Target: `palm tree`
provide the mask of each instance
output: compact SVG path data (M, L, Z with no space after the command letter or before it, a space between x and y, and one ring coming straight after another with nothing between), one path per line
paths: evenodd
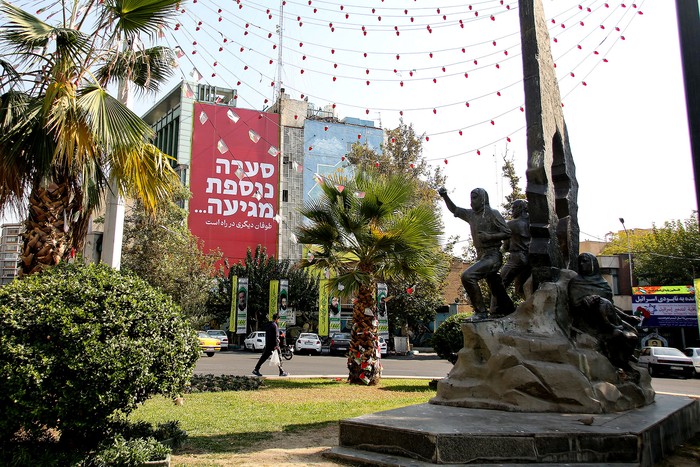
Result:
M353 178L338 176L317 180L323 192L318 199L306 203L300 213L310 221L295 231L299 242L313 246L313 257L302 260L300 267L327 268L331 273L330 287L342 289L342 295L354 297L352 334L348 363L350 383L371 385L380 382L381 372L378 344L375 292L377 281L400 277L408 279L420 277L430 281L438 281L440 265L435 263L433 253L438 247L438 237L441 232L441 223L434 210L427 204L415 204L416 181L401 173L382 175L359 170Z
M107 86L130 81L141 92L156 91L172 72L173 52L164 47L145 47L140 39L153 40L175 11L176 0L90 0L86 2L54 2L40 11L52 12L47 16L60 18L58 24L52 25L25 11L6 2L0 2L0 14L5 22L0 29L0 162L0 211L10 207L20 210L28 203L28 213L25 223L24 246L20 256L21 274L29 274L58 263L83 246L90 216L99 206L112 180L121 193L141 200L147 209L154 210L159 200L168 196L177 181L177 176L169 163L169 157L150 144L155 133L150 127L107 91Z

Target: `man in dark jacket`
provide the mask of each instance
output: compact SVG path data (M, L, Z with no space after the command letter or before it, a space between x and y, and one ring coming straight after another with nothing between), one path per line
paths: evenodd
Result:
M280 346L279 335L279 328L278 323L280 314L276 313L272 317L273 319L266 328L266 334L265 347L261 356L252 372L255 376L262 376L260 369L263 363L271 356L273 352L277 352L279 357ZM281 359L280 357L279 370L279 376L289 376L282 367Z

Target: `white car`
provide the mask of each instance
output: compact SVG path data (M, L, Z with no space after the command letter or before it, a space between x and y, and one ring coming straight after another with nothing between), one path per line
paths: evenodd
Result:
M207 334L211 337L215 338L220 340L221 344L221 350L225 350L228 349L228 337L225 331L223 330L207 330Z
M700 375L700 348L691 347L691 348L684 348L684 354L692 359L695 370L695 376Z
M321 341L318 335L314 333L301 333L296 341L295 345L295 349L296 353L300 353L302 350L311 353L312 351L320 355L322 351L322 346Z
M692 359L688 357L678 349L669 347L653 347L647 346L642 349L638 361L640 366L647 367L649 372L650 376L656 376L662 373L676 373L686 377L692 377L695 371Z
M387 355L388 351L388 346L386 341L383 336L379 336L379 345L381 357Z
M257 331L250 333L246 339L244 339L244 345L245 349L253 351L261 350L262 351L265 347L266 338L265 335L266 335L265 331Z

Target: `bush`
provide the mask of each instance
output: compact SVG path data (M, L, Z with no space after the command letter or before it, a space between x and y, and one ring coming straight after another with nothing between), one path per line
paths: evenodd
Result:
M63 264L38 274L29 276L0 288L0 417L0 445L17 436L39 439L48 430L58 431L62 445L85 448L94 446L105 436L111 422L129 413L141 403L156 394L176 394L183 391L199 356L198 339L170 298L134 276L125 275L104 265Z
M127 439L119 435L112 440L102 445L99 451L84 462L84 467L137 467L143 465L144 462L162 460L171 452L170 448L162 444L152 437Z
M461 329L461 323L464 319L463 314L457 314L451 316L442 322L434 334L432 340L433 347L439 357L447 360L454 364L457 360L457 352L464 347L464 338Z
M263 382L261 378L255 377L224 375L215 375L211 374L199 375L195 374L191 379L191 383L188 390L193 393L202 392L236 391L251 390L255 390L262 386Z

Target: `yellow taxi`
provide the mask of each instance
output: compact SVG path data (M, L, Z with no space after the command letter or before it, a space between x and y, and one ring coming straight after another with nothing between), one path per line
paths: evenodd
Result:
M200 350L204 353L209 357L213 357L215 353L221 351L221 342L219 339L211 337L206 331L198 331L198 335Z

